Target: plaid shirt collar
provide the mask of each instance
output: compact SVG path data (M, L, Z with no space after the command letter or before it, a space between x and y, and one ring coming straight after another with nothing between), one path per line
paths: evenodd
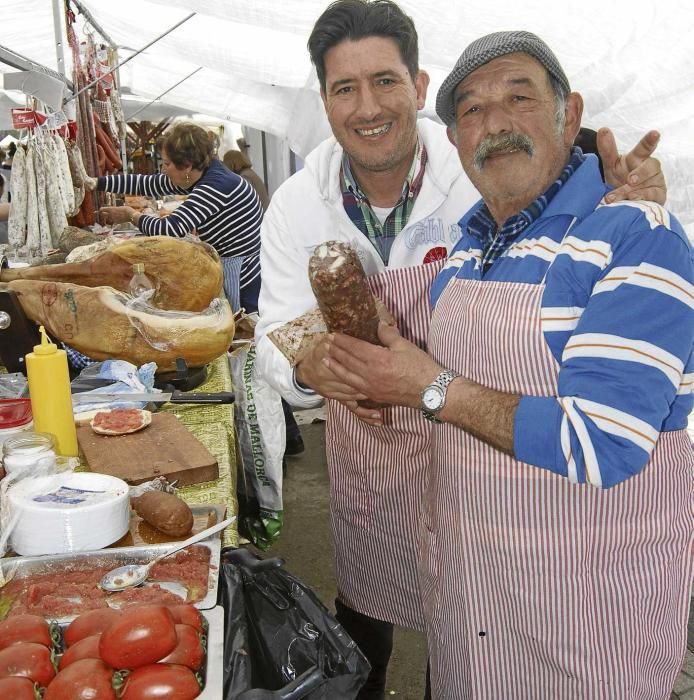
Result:
M406 225L421 187L427 161L426 149L418 138L415 154L402 190L401 198L391 211L383 224L374 212L366 196L360 188L352 172L347 152L343 154L342 165L340 173L340 183L343 196L343 204L346 212L352 221L369 239L378 251L384 261L387 265L393 241Z
M479 209L470 219L467 226L469 234L480 240L483 252L482 263L482 273L486 272L494 261L498 259L507 250L523 231L541 216L551 201L586 158L579 147L574 147L569 162L560 175L541 196L520 212L508 218L499 229L486 204L482 203Z

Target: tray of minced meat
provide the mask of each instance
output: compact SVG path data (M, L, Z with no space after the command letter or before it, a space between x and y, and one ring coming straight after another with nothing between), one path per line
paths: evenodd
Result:
M19 614L31 613L60 622L70 621L80 614L92 609L109 607L118 608L146 604L169 605L188 601L200 609L210 609L216 605L222 539L217 535L203 542L189 547L155 564L146 583L120 592L108 593L97 586L105 573L116 567L128 564L147 563L172 546L164 543L49 556L8 558L0 560L0 605L0 619Z

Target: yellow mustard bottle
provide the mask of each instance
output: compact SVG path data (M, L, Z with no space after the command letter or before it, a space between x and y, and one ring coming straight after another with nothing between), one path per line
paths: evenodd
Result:
M41 344L35 345L33 351L26 355L26 366L30 397L35 431L53 434L57 454L65 456L78 456L78 448L71 396L70 382L66 352L50 341L43 326L40 326Z

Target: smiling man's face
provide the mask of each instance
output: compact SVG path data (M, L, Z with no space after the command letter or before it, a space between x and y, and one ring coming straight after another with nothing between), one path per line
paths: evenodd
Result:
M402 60L396 43L389 38L370 37L355 41L345 40L327 51L324 58L326 79L325 91L320 91L333 133L349 156L354 174L359 179L360 171L381 172L397 169L412 158L417 139L416 126L417 110L424 107L428 78L421 71L413 80Z
M513 53L490 61L474 71L457 86L454 95L456 119L449 131L449 136L457 148L464 169L485 200L498 223L521 210L541 195L558 176L568 160L573 139L580 123L580 96L573 92L568 96L561 123L557 121L557 103L546 71L540 63L526 53Z

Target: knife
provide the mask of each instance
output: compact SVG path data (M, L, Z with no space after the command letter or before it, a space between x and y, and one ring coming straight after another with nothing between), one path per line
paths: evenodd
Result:
M97 403L121 401L126 402L136 402L163 403L167 402L183 404L229 404L234 402L235 396L233 392L193 393L188 393L177 390L172 392L154 393L82 393L72 394L73 400L79 403Z

